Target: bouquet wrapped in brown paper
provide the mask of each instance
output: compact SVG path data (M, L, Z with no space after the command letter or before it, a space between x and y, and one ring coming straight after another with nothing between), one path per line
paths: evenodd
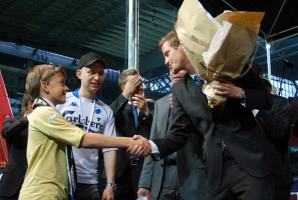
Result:
M225 98L214 94L211 82L213 81L215 77L222 78L227 78L234 79L242 76L247 72L249 68L245 68L246 63L255 46L256 40L260 26L260 23L264 15L264 12L234 12L228 11L214 18L209 14L197 0L185 0L182 5L179 11L178 18L175 28L180 42L192 64L193 64L200 78L207 81L203 89L204 94L207 96L209 106L212 107L219 105L225 101Z

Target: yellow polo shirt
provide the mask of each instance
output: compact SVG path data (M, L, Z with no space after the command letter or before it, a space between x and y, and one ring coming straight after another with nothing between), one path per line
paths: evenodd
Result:
M78 147L85 133L79 128L70 124L53 108L49 106L37 107L28 117L29 123L29 129L27 151L27 155L28 167L23 185L19 197L20 200L37 200L44 199L49 200L53 199L58 200L67 199L68 195L68 183L66 154L65 153L66 144L72 145Z

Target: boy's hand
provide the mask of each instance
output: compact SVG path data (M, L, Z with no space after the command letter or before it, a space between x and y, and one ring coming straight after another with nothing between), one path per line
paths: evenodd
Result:
M127 151L131 154L133 154L139 156L146 156L150 154L151 152L151 146L148 140L140 135L134 135L133 138L130 139L130 143L128 149L127 147Z

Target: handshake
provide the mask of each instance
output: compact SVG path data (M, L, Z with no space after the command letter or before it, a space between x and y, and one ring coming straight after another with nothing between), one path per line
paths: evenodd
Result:
M148 156L151 152L151 145L148 140L140 135L134 135L133 137L129 139L129 143L127 149L127 151L131 154L143 157Z

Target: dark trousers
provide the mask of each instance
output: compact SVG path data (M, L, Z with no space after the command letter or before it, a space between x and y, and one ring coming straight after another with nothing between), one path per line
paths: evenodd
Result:
M207 200L273 200L273 180L272 176L268 176L260 178L254 177L248 174L237 164L235 160L232 159L230 160L223 161L223 167L222 178L219 186L217 190L207 193Z
M275 187L274 200L289 200L290 198L290 186L278 187L279 186Z
M98 184L85 184L77 183L76 188L76 200L100 200L102 195L99 191L99 187Z
M133 200L137 199L137 194L138 184L142 167L142 162L139 163L141 164L133 165L129 164L124 172L120 177L115 180L117 185L117 189L114 195L114 199L117 200Z

